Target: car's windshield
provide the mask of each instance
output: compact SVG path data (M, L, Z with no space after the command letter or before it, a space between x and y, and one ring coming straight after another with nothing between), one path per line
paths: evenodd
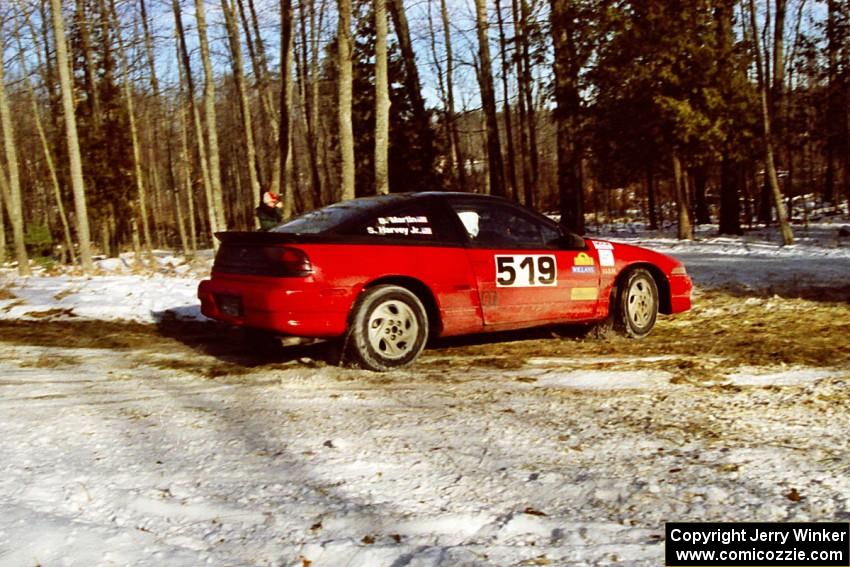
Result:
M380 197L364 198L340 202L323 208L308 212L288 220L272 229L271 232L286 233L316 234L329 231L359 216L370 209L384 204L394 196L384 196Z

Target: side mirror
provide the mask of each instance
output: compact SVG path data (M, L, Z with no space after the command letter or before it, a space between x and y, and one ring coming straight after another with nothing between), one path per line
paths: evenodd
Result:
M584 238L569 232L562 232L559 242L559 248L567 250L582 250L587 248Z

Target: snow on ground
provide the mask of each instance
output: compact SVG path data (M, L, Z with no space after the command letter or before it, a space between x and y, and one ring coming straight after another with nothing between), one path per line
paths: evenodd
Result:
M741 237L717 236L717 225L705 225L698 227L695 241L677 241L674 232L670 234L645 231L641 224L623 224L601 227L599 236L616 241L643 246L674 256L683 262L697 285L703 288L722 288L746 291L791 291L799 289L813 291L839 286L845 288L850 298L850 222L844 223L811 223L807 228L795 227L795 245L783 246L773 230L752 231ZM842 228L849 233L842 237Z
M157 322L164 318L175 318L183 320L204 320L196 294L199 280L208 275L211 262L211 252L207 251L192 263L160 251L156 255L157 266L155 270L136 264L130 253L118 258L97 259L95 263L96 275L86 276L69 273L52 274L46 270L35 270L35 275L28 278L17 278L11 269L0 270L0 290L6 289L8 297L0 296L0 319L81 318L110 320L114 319L144 322Z
M0 566L198 565L358 566L660 565L665 521L850 521L850 371L840 366L722 367L712 380L677 381L670 369L713 361L701 351L687 359L671 353L584 355L581 342L564 342L559 355L544 356L534 340L526 340L529 357L507 368L468 353L486 351L488 345L428 349L419 365L383 375L325 365L302 355L248 362L150 332L150 343L116 350L98 347L98 330L82 331L79 320L125 319L140 322L197 320L196 283L209 267L209 257L191 264L159 253L154 276L137 274L131 259L100 261L102 276L83 277L71 273L18 278L10 269L0 271L0 333L15 333L24 320L46 339L0 336ZM755 236L735 240L701 234L698 242L684 243L627 229L608 234L614 240L644 244L682 258L703 293L707 289L746 289L756 296L741 299L741 309L784 305L785 300L771 295L777 284L791 280L800 289L845 286L850 275L850 249L846 241L817 236L785 249ZM91 348L62 348L48 334L92 332ZM711 307L701 306L701 317L712 318Z
M164 371L156 364L170 353L124 356L101 350L16 346L3 349L0 448L0 566L71 565L243 565L388 566L660 564L664 520L849 520L847 371L821 374L819 381L775 389L762 384L727 391L714 385L675 385L627 372L604 385L587 386L594 375L560 374L560 363L533 366L534 374L474 368L457 375L413 369L386 375L332 368L280 368L210 380L181 371ZM58 360L58 367L42 368L37 361Z

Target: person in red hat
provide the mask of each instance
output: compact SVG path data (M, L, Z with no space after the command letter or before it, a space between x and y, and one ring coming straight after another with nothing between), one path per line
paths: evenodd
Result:
M265 190L262 194L261 204L256 208L256 213L260 223L261 230L267 231L278 225L283 219L283 202L278 195L269 190Z

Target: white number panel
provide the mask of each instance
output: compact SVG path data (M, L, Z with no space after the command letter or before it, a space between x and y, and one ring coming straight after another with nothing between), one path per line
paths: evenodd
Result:
M520 287L557 286L557 263L554 255L495 255L496 287Z

